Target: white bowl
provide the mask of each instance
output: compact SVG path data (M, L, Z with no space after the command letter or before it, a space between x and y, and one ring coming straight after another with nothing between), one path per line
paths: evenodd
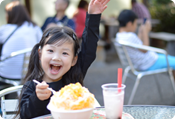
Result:
M92 115L93 111L94 108L90 108L79 110L69 110L71 111L63 110L59 110L54 107L54 106L49 103L47 106L47 107L51 112L53 118L56 119L90 119L91 115Z

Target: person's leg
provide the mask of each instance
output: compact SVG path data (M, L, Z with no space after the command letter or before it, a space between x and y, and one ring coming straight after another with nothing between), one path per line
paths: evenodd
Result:
M156 69L160 69L168 65L166 63L166 59L165 55L159 54L158 53L158 58L156 62L149 68L148 67L147 71L155 70Z
M158 54L158 58L156 62L149 68L146 70L150 70L148 71L152 70L164 68L167 68L167 64L166 57L164 54ZM175 57L173 56L168 55L169 66L173 68L175 71Z
M166 68L167 68L167 64L166 57L164 54L158 54L158 59L157 60L153 65L152 67L151 65L151 67L147 69L149 71L157 69ZM173 76L175 79L175 57L173 56L168 55L169 66L172 68L173 68Z

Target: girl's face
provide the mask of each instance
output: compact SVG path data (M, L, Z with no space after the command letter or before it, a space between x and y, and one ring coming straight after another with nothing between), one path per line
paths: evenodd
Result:
M67 42L66 42L61 45L58 46L53 44L47 44L41 49L43 50L39 50L39 55L41 63L41 65L44 71L44 75L43 80L47 82L55 82L61 79L64 74L69 71L70 67L75 65L77 60L77 56L74 57L74 52L73 45L74 47L73 43Z

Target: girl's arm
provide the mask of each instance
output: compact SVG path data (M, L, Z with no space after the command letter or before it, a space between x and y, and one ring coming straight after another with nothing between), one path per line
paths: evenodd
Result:
M20 118L23 119L27 119L39 116L46 114L46 107L49 102L50 98L46 100L43 101L39 100L37 96L36 97L35 89L36 91L35 87L36 87L34 83L32 81L28 81L25 85L24 83L23 89L24 91L22 93L22 97L20 101ZM49 110L48 113L49 115Z
M95 15L91 15L87 14L86 16L86 20L85 27L82 37L81 53L80 51L78 58L79 56L78 60L80 60L81 68L82 74L83 72L83 78L86 74L87 70L93 61L95 60L96 56L97 43L99 38L99 25L101 14Z
M78 60L80 60L81 68L83 74L83 78L84 77L87 71L87 70L93 61L95 60L96 56L97 43L99 38L99 25L100 23L101 13L107 8L106 4L110 1L108 0L91 0L90 5L89 3L88 14L86 16L86 20L85 27L82 38L82 42L81 51L79 54L79 56Z

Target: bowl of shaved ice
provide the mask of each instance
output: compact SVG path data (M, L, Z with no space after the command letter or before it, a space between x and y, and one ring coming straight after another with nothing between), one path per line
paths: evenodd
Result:
M54 119L88 119L91 117L93 110L95 106L95 99L93 94L89 92L88 88L82 87L80 83L75 83L77 84L70 84L64 87L59 91L54 94L51 98L49 103L47 106L47 107L51 112L52 115Z

